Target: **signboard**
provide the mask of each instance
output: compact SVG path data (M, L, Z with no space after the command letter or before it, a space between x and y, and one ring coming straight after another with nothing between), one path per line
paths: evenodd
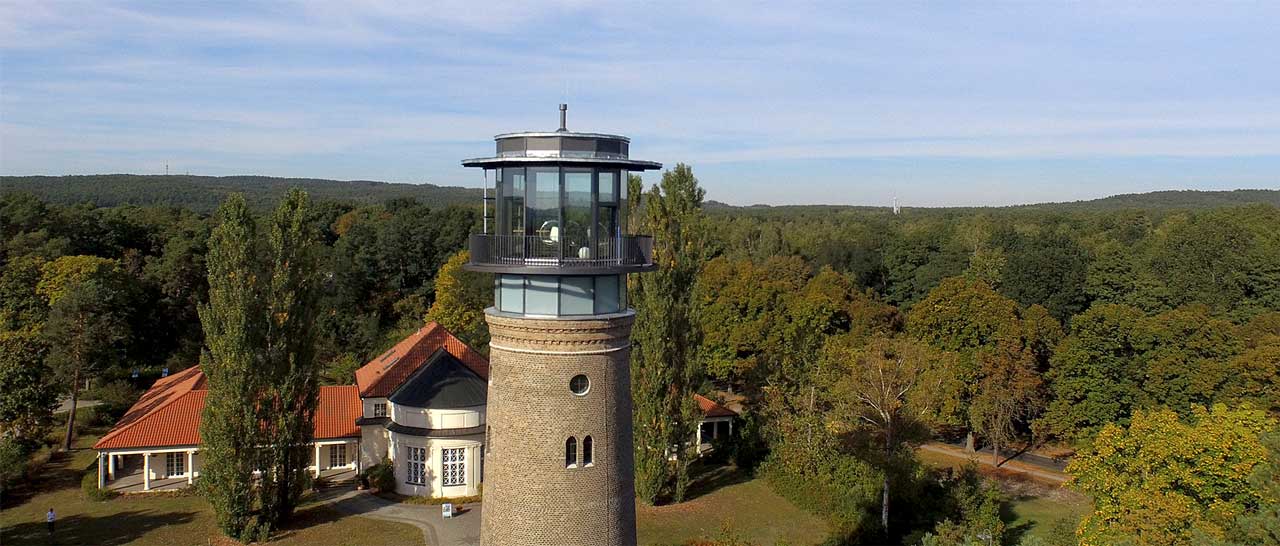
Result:
M452 518L454 514L453 507L453 503L444 503L441 505L442 509L442 516L445 518Z

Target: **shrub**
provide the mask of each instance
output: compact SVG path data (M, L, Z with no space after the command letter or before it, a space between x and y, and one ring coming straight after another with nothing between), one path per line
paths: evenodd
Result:
M2 438L0 442L0 491L6 490L14 484L25 478L29 460L32 450L21 442L13 438Z
M91 408L88 424L95 426L109 426L114 424L137 400L141 393L129 383L121 381L114 381L97 386L85 393L84 398L88 400L97 400L99 404Z
M369 467L362 473L362 477L370 487L381 492L395 492L395 481L394 470L390 462L384 459L381 463Z
M82 479L82 489L88 499L94 501L106 501L118 495L115 491L99 488L97 470L95 466L95 469L85 473Z

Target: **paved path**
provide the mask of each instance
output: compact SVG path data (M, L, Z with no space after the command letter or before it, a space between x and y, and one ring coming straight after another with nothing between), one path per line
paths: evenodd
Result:
M412 525L421 529L427 546L478 546L480 542L480 504L467 505L465 512L450 519L443 519L440 506L403 503L387 500L364 491L341 488L335 488L321 494L320 502L329 504L339 511L347 514Z
M1041 467L1025 462L1017 460L1011 460L1002 464L999 469L1016 473L1029 475L1056 485L1062 484L1068 479L1067 475L1054 469ZM985 466L993 466L989 454L973 453L967 452L962 448L936 442L921 445L919 449L944 455L973 461Z
M65 413L69 411L71 406L70 397L65 397L60 399L60 403L53 413ZM77 409L100 405L101 402L94 400L82 400L77 400Z

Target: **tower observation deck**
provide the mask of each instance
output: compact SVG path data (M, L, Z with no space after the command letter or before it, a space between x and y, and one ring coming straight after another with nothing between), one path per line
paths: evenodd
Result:
M561 126L558 131L498 134L495 156L463 160L462 165L492 170L495 187L492 199L486 198L486 230L471 236L468 270L494 273L494 305L485 311L491 334L484 496L481 543L490 546L533 546L575 544L635 546L635 526L629 349L634 311L627 306L625 274L653 270L652 237L624 233L628 202L627 185L630 172L660 169L660 163L630 159L628 137L607 134L570 132L565 127L565 106L561 104Z

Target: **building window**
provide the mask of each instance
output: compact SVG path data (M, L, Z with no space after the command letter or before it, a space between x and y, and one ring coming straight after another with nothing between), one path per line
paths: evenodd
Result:
M583 466L593 466L593 442L592 437L588 435L583 440L583 453L582 458Z
M417 485L425 485L425 480L426 448L408 447L407 462L407 483Z
M446 448L442 450L442 482L443 486L460 486L466 484L465 473L465 456L466 448Z
M573 394L581 396L585 395L589 390L590 386L590 382L586 375L579 374L570 379L570 389Z
M345 444L339 444L337 445L330 445L329 450L330 461L329 468L346 466L346 459Z
M575 468L577 465L577 441L575 437L569 437L566 441L565 453L566 467L569 468Z
M165 464L166 476L171 477L183 475L185 474L185 463L186 453L166 453Z
M375 403L373 406L373 417L387 417L387 407L386 403Z

